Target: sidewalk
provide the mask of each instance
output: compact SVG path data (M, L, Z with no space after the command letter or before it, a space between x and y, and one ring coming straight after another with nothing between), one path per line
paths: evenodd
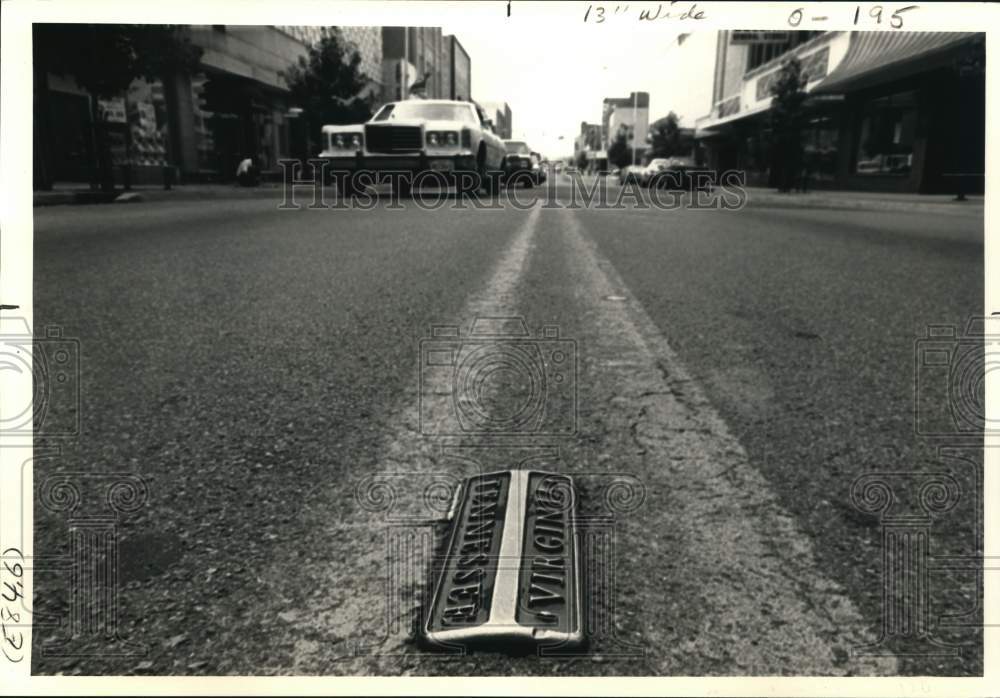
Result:
M985 198L981 195L969 195L966 201L956 201L954 194L924 194L869 192L834 190L817 190L804 193L779 193L775 189L747 187L747 205L751 207L839 209L923 212L983 216Z
M793 208L919 212L953 214L982 217L984 210L984 195L967 195L967 201L955 201L955 194L932 194L894 193L840 190L811 190L805 193L794 192L780 193L774 188L746 187L747 197L746 206L766 208ZM583 180L589 187L597 180L597 175L583 174ZM608 186L619 187L617 176L607 175Z
M830 209L921 212L951 214L983 217L984 199L982 195L969 195L967 201L955 201L952 194L927 195L923 194L819 190L802 193L779 193L775 189L747 187L747 207ZM129 193L118 189L110 195L83 187L76 188L66 187L34 192L34 206L104 203L124 203L226 199L280 199L282 195L281 184L268 182L255 187L242 187L231 184L197 184L177 185L168 191L158 187L133 187ZM300 186L296 197L305 194ZM594 179L585 174L585 181ZM617 179L608 181L617 185Z
M99 191L93 191L86 187L57 187L50 191L34 191L33 196L33 207L74 204L117 203L131 203L161 201L188 201L195 200L280 198L282 194L281 186L277 183L267 182L255 187L243 187L232 184L198 184L176 185L169 190L151 186L136 186L127 192L119 188L109 194Z

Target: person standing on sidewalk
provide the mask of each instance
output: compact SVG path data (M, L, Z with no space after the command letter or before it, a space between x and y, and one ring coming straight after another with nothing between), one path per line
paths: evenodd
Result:
M259 183L259 172L252 157L247 157L240 162L237 169L236 175L238 183L242 186L257 186Z

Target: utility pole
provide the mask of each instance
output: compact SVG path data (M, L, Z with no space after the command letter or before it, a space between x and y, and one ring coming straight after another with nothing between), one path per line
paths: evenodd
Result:
M631 163L634 167L636 163L636 154L637 108L637 92L633 92L633 110L632 138L632 154Z
M401 99L405 100L408 96L408 81L409 53L408 48L409 44L408 39L409 27L404 27L403 44L403 64L401 67Z

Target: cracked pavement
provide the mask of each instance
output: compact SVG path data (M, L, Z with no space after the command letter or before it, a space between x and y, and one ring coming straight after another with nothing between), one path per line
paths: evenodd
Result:
M147 648L143 656L60 657L45 652L63 640L59 628L35 628L33 666L37 673L439 675L790 675L973 674L982 669L981 634L971 625L934 626L935 635L962 648L956 657L857 654L857 648L877 642L881 626L881 541L878 520L852 506L851 482L867 471L950 468L967 493L977 491L981 455L957 466L913 433L914 343L928 323L964 323L982 304L982 218L891 213L749 208L741 211L569 210L419 210L409 201L399 210L279 211L264 201L149 203L139 207L56 208L36 211L35 324L57 324L81 346L81 437L34 463L36 484L51 474L89 472L139 474L150 490L147 505L122 519L118 624L122 636ZM447 485L484 468L531 467L574 475L585 511L614 513L614 540L595 558L588 593L596 627L586 652L576 657L515 656L488 652L459 657L429 653L413 642L412 628L426 601L428 560L446 531ZM432 326L500 315L523 316L533 335L548 324L576 343L577 429L571 437L527 437L513 442L435 437L443 422L420 425L419 348ZM933 618L978 607L975 580L961 572L935 572L931 578ZM975 507L965 499L933 529L935 551L967 556L975 538ZM36 504L36 546L54 552L68 549L66 517ZM64 575L36 571L36 608L64 617L68 609ZM609 492L621 475L641 484L641 490Z

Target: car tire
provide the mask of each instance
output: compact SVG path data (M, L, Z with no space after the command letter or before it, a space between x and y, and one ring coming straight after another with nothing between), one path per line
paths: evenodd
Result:
M500 179L501 176L499 172L491 172L486 162L485 153L481 153L477 160L477 172L481 188L489 195L493 195L497 193L499 189Z

